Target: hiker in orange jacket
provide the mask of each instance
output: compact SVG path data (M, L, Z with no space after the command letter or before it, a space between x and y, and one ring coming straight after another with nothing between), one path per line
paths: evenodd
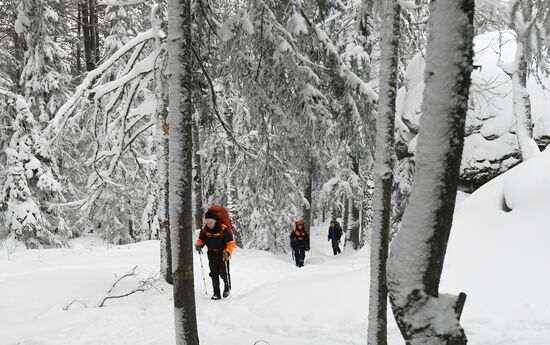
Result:
M290 242L293 252L297 267L301 267L304 265L305 255L305 251L309 251L310 245L309 235L306 230L304 226L304 222L301 218L295 222L295 227L292 231L290 235Z
M214 293L211 299L216 300L221 299L220 292L220 285L219 276L224 282L223 298L229 297L230 291L230 287L228 279L229 267L229 261L231 257L235 243L231 230L224 224L220 222L216 213L208 210L205 214L205 223L201 228L199 237L195 244L196 250L202 253L202 248L206 245L208 248L207 254L209 262L210 274L212 281Z

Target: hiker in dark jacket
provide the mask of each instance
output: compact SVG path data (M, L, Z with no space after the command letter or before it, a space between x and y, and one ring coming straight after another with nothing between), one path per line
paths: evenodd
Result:
M304 226L304 221L301 219L295 222L295 227L292 231L290 235L290 242L294 255L297 267L302 267L304 264L305 255L305 251L309 251L310 247L310 243L309 236Z
M221 298L220 293L220 285L219 276L224 282L223 298L229 296L230 292L230 288L227 275L229 268L229 262L235 243L232 233L226 225L221 223L217 218L216 213L209 211L205 213L205 223L201 228L199 237L195 244L196 250L202 253L202 247L207 246L208 248L207 254L209 262L210 274L212 281L214 293L211 299L218 300Z
M330 224L328 232L328 241L332 240L332 247L334 255L341 253L341 251L339 247L341 236L342 238L342 229L338 222L334 220L330 222Z

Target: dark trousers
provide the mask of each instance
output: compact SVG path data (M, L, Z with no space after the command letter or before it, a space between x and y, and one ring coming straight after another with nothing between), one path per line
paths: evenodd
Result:
M340 253L341 253L341 251L339 247L339 241L337 240L332 240L332 247L334 255L336 255Z
M212 280L213 288L215 294L220 294L220 284L219 277L221 277L224 282L224 286L228 286L227 279L227 275L226 268L229 272L229 260L226 264L223 260L223 254L215 252L209 251L207 253L209 262L210 274L209 274ZM225 267L227 263L227 268Z
M303 246L296 246L294 249L294 255L297 267L301 267L304 265L305 253L305 247Z

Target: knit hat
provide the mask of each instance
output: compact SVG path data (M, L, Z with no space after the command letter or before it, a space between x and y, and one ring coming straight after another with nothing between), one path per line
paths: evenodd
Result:
M205 219L211 219L218 220L217 215L216 213L209 211L207 211L204 216Z
M299 225L303 225L305 224L304 220L300 219L298 220L294 223L298 226Z

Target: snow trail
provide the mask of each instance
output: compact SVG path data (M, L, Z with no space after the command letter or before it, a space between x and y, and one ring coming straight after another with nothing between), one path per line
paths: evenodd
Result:
M547 171L550 163L550 150L500 176L469 197L462 197L456 213L440 291L451 293L465 291L468 295L461 322L465 328L471 345L547 345L550 335L550 303L550 296L544 293L550 286L546 268L550 253L545 250L550 236L547 230L550 215L547 211L550 177L530 178L534 172ZM118 277L138 265L141 278L159 270L159 241L149 241L123 246L107 246L98 238L84 237L72 241L73 248L19 251L8 258L4 248L0 254L0 345L170 345L175 343L172 292L169 285L107 302L103 308L94 308ZM203 345L251 345L262 339L271 345L357 345L366 343L369 281L369 250L365 248L356 252L347 247L341 255L332 256L331 243L327 240L328 222L311 228L311 251L307 253L304 267L296 268L290 253L278 254L248 249L235 249L231 271L233 288L231 297L218 301L209 300L212 292L206 255L203 259L209 295L205 295L198 254L195 254L195 286L200 340ZM389 308L388 345L404 345ZM120 293L136 287L138 281L130 277L115 292ZM507 180L523 185L530 197L508 187ZM514 207L509 213L501 209L504 194ZM75 299L87 304L75 303L65 312L62 308Z
M115 300L109 300L103 308L93 308L104 296L116 278L138 264L142 276L158 270L158 242L152 241L123 246L106 247L84 237L74 241L72 249L35 250L17 252L14 261L7 261L5 252L0 253L0 296L12 296L0 299L1 316L0 344L52 344L69 343L73 345L94 344L174 344L173 333L171 287L163 284L163 292L150 291ZM295 266L290 253L276 255L262 251L237 249L232 261L231 272L233 288L231 297L220 301L211 301L212 288L208 273L207 257L203 256L208 295L205 295L198 253L195 253L195 283L199 330L202 344L251 344L262 339L272 344L300 345L317 344L361 344L367 318L368 264L368 253L345 250L341 255L333 256L331 245L327 240L328 222L311 228L311 251L307 253L305 266L299 269ZM137 282L132 278L125 281L118 291L127 291L135 287ZM76 302L66 312L62 308L75 299L84 302L88 307Z

